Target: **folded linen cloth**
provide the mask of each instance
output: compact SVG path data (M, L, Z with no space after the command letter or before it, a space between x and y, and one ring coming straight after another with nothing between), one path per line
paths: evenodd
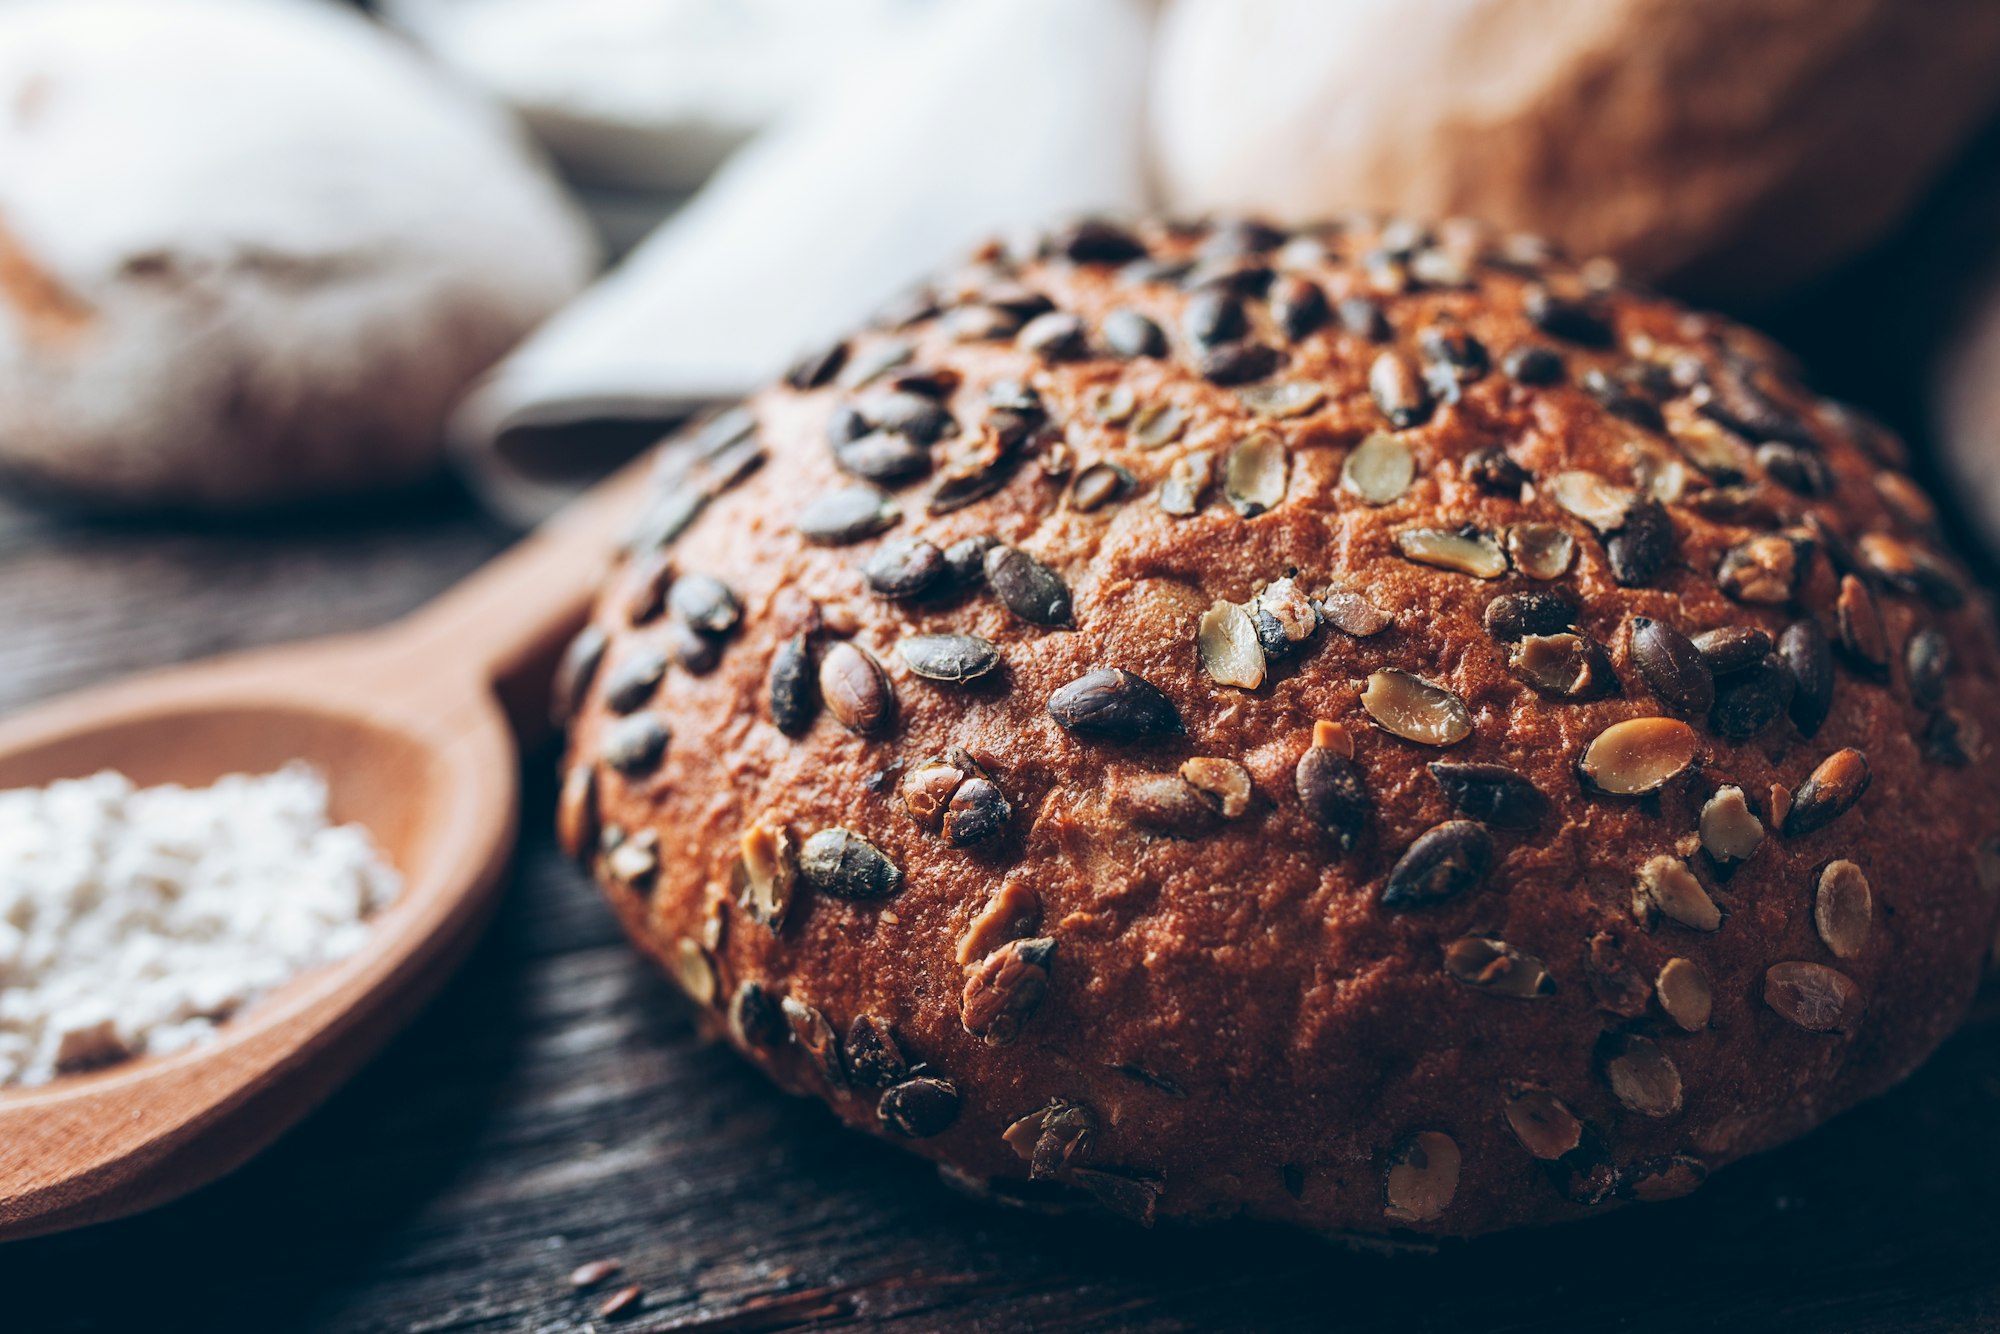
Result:
M612 419L665 420L738 397L782 369L801 350L836 335L981 238L1080 212L1134 212L1149 203L1141 127L1150 36L1151 0L961 0L932 10L906 34L856 65L834 90L751 144L612 273L510 355L469 397L455 420L457 444L486 488L502 508L526 514L546 503L551 493L519 481L602 467L604 451L580 446L566 428Z

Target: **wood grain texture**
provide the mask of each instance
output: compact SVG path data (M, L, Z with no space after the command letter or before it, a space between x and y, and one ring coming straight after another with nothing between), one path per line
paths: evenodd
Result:
M2000 998L1906 1086L1789 1148L1725 1171L1690 1199L1417 1256L1381 1258L1261 1227L1139 1232L1104 1220L1009 1214L950 1195L919 1162L838 1129L820 1108L779 1095L726 1052L696 1039L687 1007L626 949L585 878L559 858L547 833L550 755L528 761L527 835L495 926L444 995L360 1078L278 1146L223 1183L141 1219L0 1248L0 1330L381 1333L748 1331L1394 1330L1484 1334L1538 1329L1968 1331L2000 1329L2000 1141ZM200 532L160 526L0 525L0 708L174 658L385 621L446 587L505 541L452 495L437 493L391 508ZM601 1256L623 1259L623 1273L587 1294L568 1286L570 1269ZM596 1301L628 1281L646 1290L619 1318L596 1317Z

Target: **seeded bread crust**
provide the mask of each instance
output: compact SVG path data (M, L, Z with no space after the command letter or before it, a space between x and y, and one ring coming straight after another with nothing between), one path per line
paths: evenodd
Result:
M1466 1235L1685 1193L1727 1161L1786 1140L1907 1075L1961 1018L1993 935L1995 650L1985 607L1936 545L1930 510L1881 429L1796 387L1784 357L1755 335L1478 227L1395 222L1281 234L1255 224L1068 227L1015 256L996 248L662 457L662 491L557 683L575 717L559 823L635 940L677 977L717 1028L781 1083L937 1161L951 1178L1017 1202L1098 1204L1139 1220L1248 1214L1328 1230ZM887 458L919 475L830 501ZM1187 481L1198 450L1215 465L1190 514Z

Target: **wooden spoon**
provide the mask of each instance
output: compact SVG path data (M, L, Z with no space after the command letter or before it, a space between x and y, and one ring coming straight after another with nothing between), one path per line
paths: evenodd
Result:
M433 604L387 629L227 657L72 695L0 723L0 787L31 786L116 768L140 784L206 784L229 772L263 773L302 758L327 776L334 819L364 824L404 878L401 896L372 922L368 943L353 957L303 975L220 1026L215 1039L162 1057L145 1056L34 1088L0 1090L0 1240L50 1232L147 1209L213 1180L245 1162L334 1090L439 988L483 924L514 843L518 813L518 742L547 730L547 681L564 643L584 622L593 589L642 494L647 464L633 464Z

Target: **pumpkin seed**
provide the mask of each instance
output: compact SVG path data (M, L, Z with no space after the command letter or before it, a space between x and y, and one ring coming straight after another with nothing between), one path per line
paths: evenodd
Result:
M1502 940L1486 937L1466 936L1452 942L1444 951L1445 971L1457 981L1495 995L1527 999L1555 994L1557 984L1540 960L1520 952Z
M731 1035L741 1046L750 1051L767 1052L777 1049L789 1039L790 1029L778 1000L767 990L754 981L743 981L733 996L728 1010L727 1023Z
M769 696L773 722L786 735L796 737L803 735L811 726L820 702L808 638L802 633L790 637L774 654L769 675Z
M960 1101L956 1086L948 1080L931 1076L920 1076L887 1089L878 1101L877 1112L880 1122L898 1134L910 1138L928 1138L946 1131L959 1115Z
M1763 825L1749 808L1745 794L1739 786L1727 785L1719 788L1704 804L1699 817L1699 836L1703 847L1712 859L1724 866L1747 860L1765 838Z
M987 583L1009 612L1028 623L1045 626L1067 626L1071 623L1072 609L1070 594L1066 584L1056 572L1019 549L1002 544L993 546L984 555L984 570Z
M1709 715L1708 726L1718 737L1733 741L1747 740L1763 732L1785 712L1793 691L1793 677L1776 655L1772 654L1749 667L1731 674L1718 683L1716 702Z
M1516 677L1543 691L1574 700L1594 699L1617 691L1618 683L1607 652L1597 643L1572 633L1524 636L1509 653L1509 669Z
M1196 450L1173 462L1159 493L1159 504L1165 512L1178 516L1192 515L1198 511L1213 477L1213 457L1208 450Z
M1346 634L1359 638L1368 638L1380 633L1394 624L1393 615L1377 607L1361 594L1335 587L1327 590L1319 599L1319 612L1326 623Z
M1147 450L1157 449L1180 437L1187 423L1187 414L1177 405L1170 402L1148 404L1138 409L1131 422L1129 434L1134 443Z
M1134 478L1130 472L1115 464L1099 462L1082 469L1071 484L1069 502L1071 509L1080 512L1093 512L1118 499L1134 484Z
M1555 1161L1574 1151L1582 1142L1583 1124L1568 1107L1546 1090L1515 1084L1504 1091L1504 1111L1509 1127L1525 1149L1534 1157L1543 1161Z
M1699 716L1706 713L1714 704L1715 688L1712 672L1694 644L1678 630L1664 622L1636 616L1631 620L1630 643L1633 660L1645 682L1662 701L1678 712Z
M1650 928L1656 917L1662 915L1694 930L1709 932L1718 930L1722 921L1721 912L1707 891L1683 862L1672 856L1661 854L1651 858L1640 868L1634 894L1634 912L1639 921Z
M1493 579L1504 575L1509 568L1507 554L1492 534L1470 527L1453 530L1434 528L1405 529L1396 535L1396 544L1401 554L1410 561L1465 574L1480 579Z
M1370 434L1347 455L1342 467L1342 485L1370 505L1386 505L1401 497L1409 488L1415 477L1415 458L1408 445L1394 435L1379 431Z
M1729 626L1703 632L1693 637L1693 643L1714 676L1725 676L1756 664L1772 651L1774 644L1767 632L1751 627Z
M1865 949L1871 928L1872 896L1870 884L1862 869L1850 860L1836 859L1821 870L1817 880L1814 909L1815 926L1822 940L1837 957L1848 960L1858 957Z
M1809 738L1816 734L1830 712L1835 685L1835 673L1830 644L1815 621L1800 621L1788 626L1778 639L1776 653L1793 680L1787 711L1802 736Z
M805 507L795 521L795 528L807 541L821 545L847 545L883 532L901 519L901 509L887 493L872 485L858 484L821 494Z
M1265 512L1284 500L1289 460L1284 443L1271 432L1259 431L1241 440L1231 448L1225 460L1223 481L1225 496L1241 516L1249 518Z
M1349 754L1344 755L1329 746L1320 744L1316 743L1303 754L1295 769L1295 787L1302 807L1310 818L1333 834L1342 851L1351 851L1364 829L1369 809L1369 801L1360 770Z
M1049 311L1033 318L1020 330L1016 340L1018 346L1046 361L1059 361L1079 358L1087 354L1087 332L1081 319L1067 312Z
M1426 907L1451 899L1483 881L1494 855L1491 837L1482 826L1463 819L1437 825L1415 839L1393 866L1379 900L1384 908L1392 910Z
M842 471L871 483L896 485L924 475L931 470L932 458L927 448L907 435L887 430L874 430L850 442L837 446L834 451L835 461Z
M895 715L895 695L886 673L878 661L866 651L843 640L830 646L821 659L818 676L820 696L837 721L858 736L880 735L893 724Z
M1240 605L1218 600L1200 618L1197 629L1197 647L1202 666L1209 676L1219 684L1254 690L1263 684L1266 672L1265 657L1250 616Z
M752 918L775 932L781 929L793 901L798 873L798 853L790 834L782 824L767 816L745 830L740 839L740 852L745 874L743 905Z
M1664 569L1674 550L1675 532L1668 511L1656 500L1649 497L1638 500L1627 512L1624 523L1605 537L1606 557L1617 583L1624 586L1645 585Z
M1638 795L1656 791L1689 770L1695 760L1699 740L1691 726L1679 720L1661 717L1638 717L1616 723L1600 732L1585 748L1579 760L1579 773L1588 789L1610 795Z
M905 536L883 542L863 565L863 577L870 590L881 596L897 600L908 600L921 597L939 585L947 571L943 552L933 544L920 538Z
M1610 483L1594 472L1570 470L1556 474L1547 484L1549 496L1559 507L1588 524L1602 535L1619 529L1636 500L1634 492Z
M1101 334L1106 345L1115 355L1124 358L1156 358L1166 354L1167 344L1164 333L1154 321L1138 311L1128 308L1120 308L1109 313L1102 322Z
M1304 339L1324 324L1329 317L1329 305L1323 289L1308 279L1289 275L1275 283L1268 296L1272 319L1289 340L1296 342Z
M1057 723L1076 735L1109 740L1130 741L1181 733L1184 729L1174 704L1156 687L1135 674L1121 669L1098 669L1066 684L1051 695L1047 709Z
M1803 575L1805 562L1799 543L1782 534L1763 534L1737 544L1726 551L1718 566L1716 580L1723 592L1737 601L1758 605L1783 605L1795 595Z
M1265 378L1276 371L1285 359L1277 350L1265 345L1244 340L1219 344L1201 353L1196 362L1197 371L1211 383L1223 386L1240 385Z
M1393 427L1400 430L1421 424L1430 416L1432 408L1431 396L1411 362L1399 352L1387 349L1376 357L1369 371L1369 388L1376 405Z
M1045 998L1057 942L1050 937L1009 941L984 958L970 972L961 996L961 1023L966 1032L990 1046L1005 1046L1016 1040Z
M1767 1004L1790 1023L1811 1032L1847 1032L1857 1025L1866 1007L1859 986L1844 974L1830 967L1810 962L1796 961L1778 963L1766 970L1762 994Z
M899 645L899 653L906 666L917 675L930 680L959 684L982 678L1001 664L1002 656L997 646L988 640L968 634L947 633L906 637Z
M1186 305L1182 318L1182 328L1190 343L1199 348L1208 348L1237 338L1247 331L1248 325L1241 299L1224 286L1216 285L1195 292Z
M946 843L955 847L967 847L987 840L1002 832L1012 816L1012 807L996 784L981 775L967 777L952 795L946 809L943 832Z
M1662 1009L1683 1031L1694 1032L1707 1028L1713 1009L1712 987L1704 971L1694 961L1676 956L1665 963L1657 976L1655 988Z
M1547 581L1557 579L1567 572L1574 558L1576 547L1575 538L1558 524L1539 522L1525 522L1511 526L1507 533L1507 547L1515 566L1531 578Z
M1887 631L1878 604L1865 583L1851 573L1842 577L1836 608L1841 645L1852 662L1872 674L1880 674L1888 665L1889 651Z
M1483 492L1518 500L1522 489L1530 481L1528 473L1498 446L1486 446L1466 456L1461 465L1461 473Z
M1252 605L1252 617L1267 657L1282 657L1317 632L1321 614L1292 577L1287 577L1270 583L1257 593Z
M1564 373L1564 366L1561 356L1552 349L1536 344L1525 344L1513 348L1502 358L1502 372L1521 385L1535 387L1560 384Z
M791 996L784 996L780 1003L781 1011L790 1029L794 1044L799 1047L833 1090L844 1090L848 1083L839 1035L819 1009Z
M619 836L604 857L604 870L611 879L631 889L642 890L650 887L659 869L658 834L648 829L628 839ZM618 831L606 829L605 836L615 835Z
M1455 1196L1461 1167L1461 1153L1454 1139L1440 1131L1425 1131L1414 1136L1400 1149L1385 1179L1385 1217L1398 1222L1411 1223L1435 1220L1444 1214Z
M1781 826L1786 837L1800 837L1823 828L1851 808L1867 789L1871 776L1865 753L1853 748L1842 748L1821 762L1793 796L1791 807Z
M1350 296L1340 300L1335 308L1343 332L1377 343L1386 342L1391 335L1391 330L1381 306L1377 301L1365 296Z
M1183 762L1179 771L1182 779L1204 796L1225 819L1236 819L1247 810L1252 794L1251 778L1244 766L1232 760L1212 757L1195 757Z
M892 895L902 887L903 875L900 869L869 841L846 828L832 827L816 832L807 839L798 859L798 873L803 882L817 891L839 899L855 901L878 899Z
M1905 666L1911 698L1919 707L1934 707L1943 700L1951 665L1950 643L1934 628L1925 627L1912 634L1905 648Z
M741 616L741 607L732 591L719 581L706 575L692 573L681 576L674 584L669 595L669 607L677 617L696 630L713 635L726 634L736 626Z
M1523 296L1523 312L1537 328L1555 338L1585 346L1599 348L1613 346L1615 332L1607 319L1589 304L1555 295L1544 285L1538 283L1529 285Z
M603 731L600 746L601 759L614 770L628 777L642 777L657 769L668 747L671 732L663 718L652 712L643 712L611 722Z
M1135 392L1129 384L1120 383L1093 391L1089 400L1089 410L1097 420L1114 425L1126 423L1134 414L1138 406Z
M1496 641L1515 642L1529 636L1551 636L1570 631L1578 611L1568 601L1549 592L1531 591L1497 596L1488 603L1482 618L1485 629Z
M1436 761L1429 764L1428 769L1459 813L1495 829L1528 830L1538 826L1550 808L1547 797L1528 779L1503 765Z
M864 1014L857 1016L849 1027L843 1049L850 1082L857 1087L885 1088L899 1082L909 1075L909 1066L888 1023L874 1016Z
M1299 381L1280 381L1268 384L1250 386L1237 391L1239 400L1256 416L1269 419L1285 419L1298 417L1312 412L1325 402L1325 390L1317 384Z
M665 654L653 646L641 645L619 662L606 676L603 694L606 706L616 714L629 714L643 706L652 698L665 673L667 662Z
M1615 1097L1630 1110L1653 1118L1664 1118L1679 1114L1683 1104L1683 1086L1678 1070L1663 1050L1651 1039L1634 1035L1625 1037L1619 1050L1606 1064L1605 1072Z
M668 959L669 971L686 995L698 1005L706 1006L714 1003L719 991L719 979L714 962L699 942L690 938L683 937L676 940Z
M1404 739L1431 746L1447 746L1462 740L1473 732L1473 719L1463 700L1452 691L1413 674L1392 668L1370 674L1359 702L1379 727Z

